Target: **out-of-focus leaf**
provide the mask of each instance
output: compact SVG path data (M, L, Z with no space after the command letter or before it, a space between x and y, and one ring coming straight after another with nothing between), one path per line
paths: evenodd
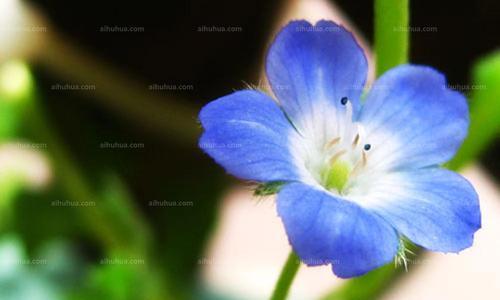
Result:
M127 249L119 250L108 257L100 260L101 267L95 269L90 281L92 282L91 292L99 295L99 299L121 300L150 299L170 299L170 282L168 274L160 274L159 266L152 243L151 234L145 220L136 207L127 188L122 180L116 175L109 173L104 176L101 190L103 210L113 223L125 232L131 246Z
M3 174L2 170L0 170L0 230L10 221L12 212L11 211L12 201L16 196L21 189L22 185L21 181L14 173L13 176L9 176L9 174Z
M40 247L46 241L56 237L63 238L74 238L80 236L84 236L85 229L78 216L77 208L69 206L61 206L53 205L54 201L65 201L64 193L58 188L57 184L43 193L36 193L29 191L23 191L13 206L13 218L12 230L18 233L22 238L29 252L31 252Z
M497 137L500 131L500 51L498 51L480 60L473 68L473 79L472 92L470 96L471 101L470 122L469 134L464 143L453 160L449 163L448 167L452 169L458 169L475 158L477 158L493 139Z
M33 79L28 67L24 62L18 61L8 61L0 65L0 142L15 135L20 126L25 108L30 102L31 93L33 89Z
M160 251L165 269L172 275L173 285L181 288L181 290L193 291L198 277L198 270L202 267L199 263L215 224L224 183L223 175L215 166L211 167L199 162L200 176L193 178L189 169L179 171L178 178L164 183L165 187L162 194L157 200L166 201L169 205L158 206L150 205L150 209L155 216L156 220L161 219L161 223L154 227L161 229L159 234L160 242Z
M144 253L149 245L150 244L151 234L146 226L146 222L139 213L137 207L135 207L127 188L117 175L107 174L104 177L101 192L102 201L98 204L103 206L101 209L105 212L107 217L119 228L124 232L124 236L128 239L127 244L137 247L135 251Z
M83 294L82 299L98 299L121 300L144 299L141 297L145 294L144 287L141 283L141 278L139 273L131 265L121 264L110 264L97 267L92 271L88 280L89 285L87 292Z
M322 298L324 300L350 300L375 299L389 286L394 283L393 281L401 271L401 268L395 269L394 264L389 264L360 277L351 279L335 291Z
M33 257L28 256L25 252L24 246L16 235L6 235L0 241L0 299L17 300L31 299L36 300L54 300L65 299L64 295L75 283L80 281L81 277L73 273L74 276L69 276L68 270L74 269L76 261L69 248L62 246L66 243L47 243L47 248L40 252L36 252ZM63 281L59 280L63 273L65 276ZM81 269L80 265L77 269Z

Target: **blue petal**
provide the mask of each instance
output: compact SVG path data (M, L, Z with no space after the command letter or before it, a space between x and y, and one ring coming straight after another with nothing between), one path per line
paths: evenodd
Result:
M481 227L481 218L478 197L474 189L468 181L456 173L447 170L434 168L411 171L391 174L382 178L378 184L377 191L372 195L379 194L382 199L371 208L387 220L401 233L415 243L432 251L457 252L471 246L473 242L473 235Z
M301 130L307 130L308 122L313 122L317 115L332 112L337 115L329 115L329 121L343 119L339 114L345 110L340 101L344 97L349 97L355 113L359 107L359 100L367 75L367 61L361 48L357 43L352 34L343 27L329 21L320 21L314 26L306 21L293 21L283 28L277 36L268 53L266 64L267 75L274 93L294 124ZM310 118L304 121L305 116Z
M394 229L382 218L352 202L335 197L325 191L300 183L290 183L285 186L278 195L278 212L284 224L290 242L294 250L305 264L311 265L332 264L333 272L343 278L358 276L363 274L392 260L398 248L399 239Z
M428 67L409 65L404 65L393 69L384 74L375 84L367 97L365 106L361 110L359 121L364 126L366 143L370 143L372 147L369 154L369 159L383 169L419 168L444 163L453 156L467 134L468 122L468 108L464 96L447 88L445 77L440 73Z
M199 142L199 146L230 173L243 179L262 181L281 181L294 180L298 178L297 172L288 149L288 137L294 133L294 129L280 108L271 98L264 94L253 90L246 90L234 93L216 100L206 105L200 113L199 118L205 130Z

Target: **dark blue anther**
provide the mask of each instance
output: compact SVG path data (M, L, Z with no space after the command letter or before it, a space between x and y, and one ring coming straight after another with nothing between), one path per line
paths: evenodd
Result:
M371 149L371 145L369 144L365 144L364 146L364 150L367 151Z
M342 97L341 100L340 99L342 105L346 105L348 101L348 98L346 97Z

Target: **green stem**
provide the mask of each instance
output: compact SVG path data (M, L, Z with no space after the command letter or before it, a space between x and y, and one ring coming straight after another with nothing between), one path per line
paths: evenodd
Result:
M375 16L375 56L376 76L378 77L388 70L400 64L408 62L409 36L409 0L375 0L374 10ZM386 265L367 274L349 281L341 287L328 294L322 299L335 300L340 299L344 300L353 299L359 300L368 299L375 299L393 284L402 272L391 265Z
M374 9L375 11L375 37L376 73L377 77L386 71L400 64L406 63L408 60L409 38L409 0L376 0Z
M273 293L270 299L273 300L281 300L286 298L295 276L300 266L300 261L296 254L292 250L289 255L274 289Z

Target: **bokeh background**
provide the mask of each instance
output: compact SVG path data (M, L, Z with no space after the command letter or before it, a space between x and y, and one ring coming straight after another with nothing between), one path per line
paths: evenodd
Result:
M289 248L271 197L259 199L252 198L251 185L234 180L195 146L201 129L197 121L197 112L205 103L249 85L268 90L262 69L267 47L278 29L292 19L334 19L354 31L370 57L373 40L373 1L282 0L226 1L193 0L124 2L118 1L44 1L0 0L0 299L265 299L270 293ZM479 125L485 135L479 156L464 169L464 173L479 189L484 219L474 247L460 255L425 254L410 262L409 271L371 295L388 299L499 299L500 288L500 192L496 184L500 176L498 115ZM411 32L410 61L433 66L447 75L450 87L475 98L491 99L489 112L498 112L500 106L499 81L500 64L499 55L500 1L482 0L465 2L420 0L411 2L411 27L402 29ZM291 293L291 299L314 299L323 297L346 282L334 277L328 267L302 268ZM351 290L333 299L373 299Z

